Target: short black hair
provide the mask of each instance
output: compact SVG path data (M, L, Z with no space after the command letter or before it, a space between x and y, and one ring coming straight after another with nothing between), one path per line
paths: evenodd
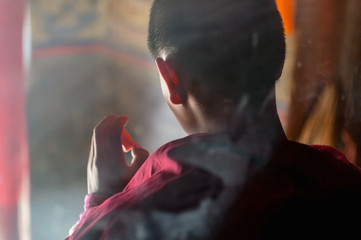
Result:
M274 0L154 0L151 10L148 32L148 46L154 58L158 58L163 50L171 54L183 69L192 75L198 86L210 93L226 97L237 101L241 94L246 92L252 95L267 94L279 77L283 67L285 56L285 40L282 20Z

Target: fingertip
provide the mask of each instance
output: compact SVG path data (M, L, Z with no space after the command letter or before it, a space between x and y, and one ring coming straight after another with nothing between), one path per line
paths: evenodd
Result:
M138 143L136 143L133 147L131 152L133 157L147 157L149 156L149 152L146 150L142 148L142 146Z
M126 116L117 116L115 120L114 130L118 131L119 134L121 134L127 123L128 119L128 117Z
M124 126L127 124L128 120L128 116L125 115L123 116L118 117L120 118L122 123L123 123L123 127Z

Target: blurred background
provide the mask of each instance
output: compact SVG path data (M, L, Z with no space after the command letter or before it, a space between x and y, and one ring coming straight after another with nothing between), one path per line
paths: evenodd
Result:
M146 44L148 15L151 0L102 0L98 1L90 0L69 1L65 0L48 1L44 0L30 1L32 34L32 59L27 82L27 113L29 136L32 194L31 193L32 227L33 239L51 239L55 236L60 239L65 238L70 227L76 222L83 207L83 200L86 193L86 167L93 127L106 115L126 115L130 118L126 128L134 139L151 152L168 141L185 135L166 105L160 91L158 76L153 60L148 52Z
M185 135L163 100L155 66L146 46L148 14L152 0L28 0L2 0L0 4L0 218L0 239L65 239L69 229L78 219L83 207L83 199L86 192L86 167L92 129L105 115L127 115L129 119L127 129L136 141L151 152L167 142ZM284 72L277 85L278 110L288 138L308 144L324 144L334 146L344 153L351 162L361 165L360 156L361 131L360 127L361 37L361 0L277 0L286 27L287 54Z

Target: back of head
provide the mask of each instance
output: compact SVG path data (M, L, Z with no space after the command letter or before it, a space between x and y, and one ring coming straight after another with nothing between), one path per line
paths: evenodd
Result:
M221 97L237 101L243 93L247 93L250 97L255 99L264 98L271 88L272 89L282 70L285 54L284 32L281 19L274 0L154 0L150 16L148 39L148 46L154 58L161 56L163 52L175 60L181 68L192 80L192 86L197 90L193 94L201 99L208 98Z

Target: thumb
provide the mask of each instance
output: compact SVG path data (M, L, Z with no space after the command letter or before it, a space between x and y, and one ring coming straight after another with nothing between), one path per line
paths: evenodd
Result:
M134 145L131 152L133 159L132 159L130 167L134 169L133 170L137 171L140 167L145 161L148 157L149 156L149 152L141 147L138 143Z

